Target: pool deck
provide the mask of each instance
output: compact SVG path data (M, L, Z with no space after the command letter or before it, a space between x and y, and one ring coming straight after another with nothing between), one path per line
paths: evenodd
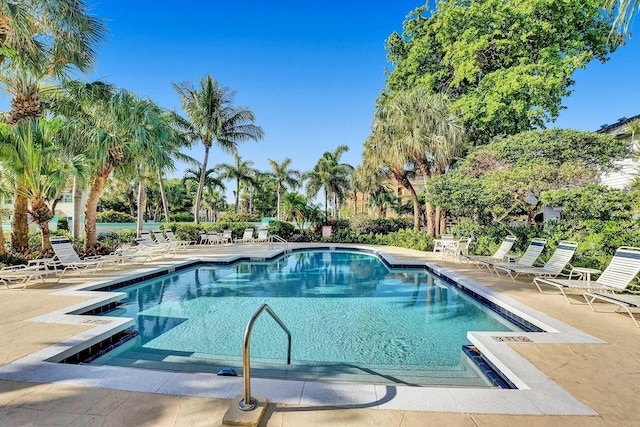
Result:
M640 331L626 314L595 313L586 305L568 304L561 295L540 294L527 278L514 283L508 278L497 278L471 265L430 253L391 247L370 247L383 252L390 258L403 263L432 263L471 281L477 282L496 294L541 312L546 316L568 325L565 342L534 342L501 344L514 354L506 357L520 358L544 374L550 382L575 397L578 408L585 407L584 415L544 415L545 411L515 411L518 415L487 411L487 402L473 393L469 393L466 406L459 403L449 411L437 411L438 405L425 395L418 389L403 399L412 401L411 410L386 409L379 401L372 409L361 403L369 398L360 394L339 396L339 402L320 406L300 400L296 403L270 403L260 426L421 426L425 425L468 426L510 426L516 424L527 426L581 426L640 425L640 341ZM111 378L112 383L137 381L141 387L98 387L96 382L77 377L49 382L32 371L33 381L0 379L0 426L29 426L52 425L77 426L219 426L232 401L228 399L171 394L130 391L144 389L143 384L156 380L152 371L140 370L140 378ZM227 259L235 255L268 256L273 251L265 244L248 245L194 246L177 252L176 258L149 262L141 266L123 266L116 269L107 268L94 274L68 274L58 283L33 283L24 291L0 290L0 370L7 371L32 355L49 351L55 344L101 327L99 321L54 324L49 316L86 301L93 297L67 291L84 285L193 259ZM265 380L255 393L280 402L281 383ZM350 401L362 407L337 409L336 405L349 405ZM525 372L523 382L532 381ZM563 334L548 334L552 339ZM517 407L523 402L515 401L512 406ZM478 336L481 345L486 337ZM590 342L584 336L596 338Z

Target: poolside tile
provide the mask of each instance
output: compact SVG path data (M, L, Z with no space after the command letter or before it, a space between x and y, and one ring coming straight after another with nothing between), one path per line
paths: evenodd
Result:
M184 373L175 373L170 379L157 390L157 393L195 396L225 398L230 395L235 387L242 379L234 377L222 377L211 375Z
M270 401L288 404L299 404L303 390L308 383L301 381L291 381L257 378L251 378L251 396L266 396ZM241 377L228 392L227 398L231 399L236 396L244 394L244 385Z
M446 388L411 387L402 387L379 385L375 386L379 408L384 409L415 410L447 412L457 412L458 408L452 396L448 393Z
M521 392L537 406L544 409L544 414L555 415L579 415L592 416L597 414L594 410L585 405L576 398L554 383L543 385L537 385L535 390L525 390Z
M327 405L338 405L346 407L377 407L378 403L376 393L375 386L366 384L344 384L313 382L306 382L301 397L300 404Z
M498 390L494 389L488 390L456 388L449 388L448 390L460 411L472 413L490 413L513 414L535 414L540 415L544 413L519 390Z

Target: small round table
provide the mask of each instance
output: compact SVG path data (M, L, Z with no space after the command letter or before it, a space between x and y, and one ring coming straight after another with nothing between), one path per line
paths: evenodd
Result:
M588 286L590 282L590 278L591 274L596 274L601 273L601 270L597 269L582 267L574 267L571 271L570 276L575 272L581 274L581 278L587 285Z

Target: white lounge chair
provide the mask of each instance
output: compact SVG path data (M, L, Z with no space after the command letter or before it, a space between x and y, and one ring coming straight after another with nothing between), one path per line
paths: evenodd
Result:
M254 229L252 228L246 228L241 239L237 239L233 241L236 243L250 243L255 241L253 234Z
M544 277L555 277L562 274L567 267L577 248L578 243L573 241L561 241L552 255L545 265L540 267L528 267L493 264L494 269L499 276L501 271L506 272L513 281L521 274L528 275L532 275ZM568 271L565 275L569 275Z
M624 309L634 322L637 327L640 327L640 324L631 310L631 308L636 308L640 307L640 295L622 294L605 294L588 292L583 295L593 311L598 311L594 306L594 302L598 301L601 302L614 304L618 306L615 312L619 312Z
M138 245L143 253L145 253L151 257L156 256L164 257L170 255L175 256L176 249L175 245L171 246L163 245L153 241L150 239L140 238L136 238L135 241Z
M532 267L542 252L546 243L546 239L540 238L533 238L530 243L524 254L518 258L517 257L515 262L502 262L498 263L486 262L482 262L489 268L490 272L498 274L495 269L496 267L527 268Z
M4 284L7 289L11 290L15 290L15 288L10 287L10 284L17 282L23 285L22 288L23 291L28 283L36 279L40 279L45 282L44 278L51 275L56 275L60 272L55 269L48 269L46 263L34 266L27 266L23 264L19 265L9 266L0 269L0 282Z
M264 243L265 242L269 242L270 239L268 235L268 229L264 228L260 228L262 229L258 229L257 237L253 240L256 242L260 242Z
M122 260L114 257L102 257L98 256L94 257L88 257L81 259L73 247L70 239L66 237L53 237L51 240L51 245L55 255L54 260L57 261L62 268L58 280L59 281L68 270L77 270L81 269L86 270L92 268L94 273L100 267L107 265L114 265Z
M163 232L159 229L154 229L153 231L152 229L153 238L154 236L156 242L160 244L174 245L176 244L172 242L164 236Z
M176 245L181 246L187 246L191 245L195 243L195 241L191 241L181 240L177 239L172 230L170 229L165 229L165 234L168 240L175 243Z
M488 265L485 263L496 263L503 262L505 257L509 252L517 239L514 235L509 235L504 238L502 243L494 253L494 254L490 256L468 255L462 255L461 259L476 263L477 267L482 267Z
M552 279L539 277L535 278L533 282L541 293L545 293L541 287L543 285L554 287L562 294L569 303L572 303L565 292L565 289L576 289L585 290L592 295L599 293L609 294L624 291L640 270L640 248L623 246L617 249L610 263L595 282L584 278L576 279Z

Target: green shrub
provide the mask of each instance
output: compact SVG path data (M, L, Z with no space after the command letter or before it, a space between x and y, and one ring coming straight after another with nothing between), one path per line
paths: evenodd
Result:
M295 232L295 226L287 222L283 222L273 220L268 223L268 229L269 235L276 235L281 237L286 240L291 240L291 238Z
M61 231L69 231L69 223L67 218L65 217L59 217L57 224L57 229Z
M170 218L171 222L193 222L194 218L193 214L186 212L179 212L181 213L170 214Z
M131 215L126 213L118 212L112 210L108 210L110 211L98 212L96 218L97 222L102 223L119 223L136 222L136 218Z
M230 213L226 212L220 216L218 222L260 222L262 218L258 214L240 213L236 214L234 213Z

